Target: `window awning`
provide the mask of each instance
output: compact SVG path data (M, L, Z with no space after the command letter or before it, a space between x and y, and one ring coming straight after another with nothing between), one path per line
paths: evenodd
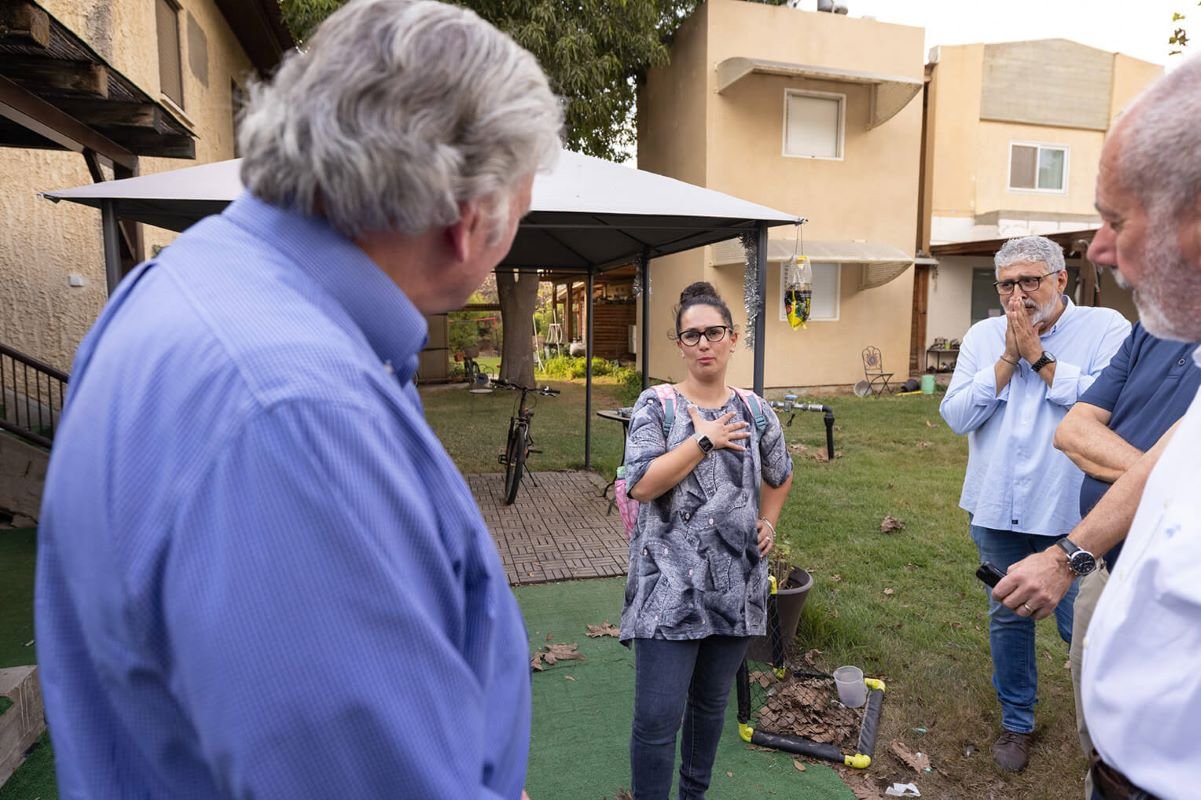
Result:
M916 260L903 250L887 243L859 240L805 240L804 252L811 262L826 262L861 265L860 289L873 288L887 283L904 273ZM710 247L710 266L741 265L746 261L740 240L728 240ZM783 263L793 256L797 249L797 243L793 240L770 239L766 261Z
M923 87L923 79L854 70L743 57L734 57L723 60L717 67L717 92L723 93L740 80L754 73L815 80L868 85L871 90L871 108L868 130L886 122L902 110Z

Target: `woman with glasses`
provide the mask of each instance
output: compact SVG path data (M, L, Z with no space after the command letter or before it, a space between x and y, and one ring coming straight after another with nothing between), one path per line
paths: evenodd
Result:
M726 385L726 372L739 338L728 307L709 283L690 284L681 294L673 335L687 376L669 389L647 389L634 407L626 449L625 474L629 495L641 503L630 547L630 564L619 638L626 644L634 642L636 662L634 722L630 748L634 800L666 799L671 788L677 733L682 725L679 798L703 798L709 785L729 691L751 636L764 635L767 594L766 557L774 545L776 523L791 484L792 465L777 417L763 400Z

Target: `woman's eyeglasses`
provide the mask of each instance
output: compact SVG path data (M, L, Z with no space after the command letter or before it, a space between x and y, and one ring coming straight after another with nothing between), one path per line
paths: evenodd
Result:
M998 294L1003 296L1011 294L1016 286L1020 286L1023 292L1029 293L1036 291L1039 287L1043 278L1056 274L1056 272L1049 272L1039 276L1026 276L1020 277L1016 280L1010 280L994 281L993 284L996 288Z
M698 344L702 335L710 342L717 342L724 339L731 328L723 325L724 326L712 326L701 331L694 329L690 329L678 332L677 335L678 340L686 346L692 347Z

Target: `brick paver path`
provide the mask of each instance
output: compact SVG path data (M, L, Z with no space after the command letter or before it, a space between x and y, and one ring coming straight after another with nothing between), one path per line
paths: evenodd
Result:
M503 504L503 474L473 474L465 476L496 542L511 586L585 578L618 576L626 573L628 553L624 530L618 513L606 514L610 502L599 494L605 481L594 473L579 471L535 472L536 487L528 475L522 481L516 502L510 507Z

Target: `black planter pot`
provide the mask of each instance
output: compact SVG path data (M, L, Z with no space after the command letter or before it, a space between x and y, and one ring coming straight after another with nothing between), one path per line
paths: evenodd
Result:
M809 591L813 583L813 577L804 569L797 567L791 568L783 585L789 587L777 589L777 605L781 632L785 645L785 653L793 646L803 608ZM771 658L771 644L768 636L752 637L748 649L747 658L751 660L769 662Z

